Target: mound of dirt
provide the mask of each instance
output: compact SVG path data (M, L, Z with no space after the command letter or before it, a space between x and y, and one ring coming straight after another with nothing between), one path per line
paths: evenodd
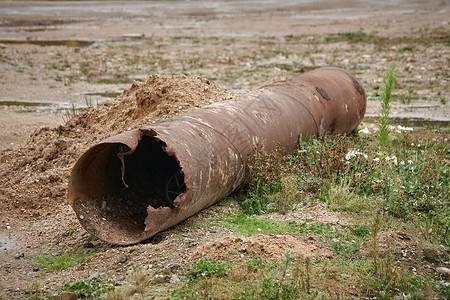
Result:
M426 266L435 264L439 265L440 261L447 261L450 257L449 249L443 246L437 247L432 245L422 244L412 236L404 232L384 231L379 233L377 237L378 247L378 256L382 258L390 256L394 258L399 262L401 266L408 267L415 267L424 262ZM361 252L366 255L370 255L373 247L371 241L367 241L361 245Z
M41 128L32 134L24 146L3 151L0 156L0 210L9 212L9 217L35 217L42 215L50 214L53 208L65 202L66 189L72 166L81 155L90 147L110 136L180 114L189 110L223 100L231 95L227 91L201 77L193 77L166 75L151 75L145 83L135 82L119 96L115 99L98 105L83 112L73 112L72 118L63 125L56 128Z
M311 233L309 236L304 236L287 234L273 235L265 235L259 234L251 237L245 238L230 236L215 240L201 243L196 247L191 257L191 261L198 261L199 258L207 256L223 260L236 255L238 259L244 257L253 257L257 256L267 260L277 260L283 258L287 250L294 259L299 256L304 257L329 257L333 256L332 250L328 248L320 236Z

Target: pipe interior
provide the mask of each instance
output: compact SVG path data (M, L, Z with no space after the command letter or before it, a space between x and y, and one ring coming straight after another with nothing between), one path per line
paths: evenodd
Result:
M84 199L76 203L78 215L81 216L83 225L90 231L101 239L120 244L132 243L141 235L145 228L145 220L147 216L147 207L151 206L155 208L162 207L174 207L174 201L176 197L186 191L183 172L179 164L174 156L169 156L163 149L166 145L163 141L149 136L143 136L135 151L130 155L124 155L124 161L125 169L123 182L121 167L122 163L118 157L119 149L118 144L113 144L108 148L101 151L108 151L106 162L103 168L96 173L94 178L90 178L90 185L94 184L101 190L100 194L94 197L83 197Z

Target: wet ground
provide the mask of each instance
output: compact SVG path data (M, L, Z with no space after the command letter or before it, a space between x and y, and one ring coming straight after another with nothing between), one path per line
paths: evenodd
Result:
M245 90L257 87L269 81L284 79L314 68L327 65L343 67L355 73L364 83L369 95L376 94L377 79L382 71L391 64L397 64L401 70L401 100L393 109L396 117L448 121L450 113L448 106L448 36L450 15L448 1L298 1L200 1L137 1L41 2L1 1L0 6L0 104L2 148L23 142L32 130L42 125L55 126L76 110L115 97L134 80L142 81L151 73L168 73L204 76L231 90ZM371 37L388 37L406 40L379 50L375 41L357 44L342 39L342 34L356 33ZM412 47L407 39L436 35L446 31L447 45L441 43L430 48L428 43ZM377 116L377 102L369 102L368 116ZM36 102L47 104L36 106Z

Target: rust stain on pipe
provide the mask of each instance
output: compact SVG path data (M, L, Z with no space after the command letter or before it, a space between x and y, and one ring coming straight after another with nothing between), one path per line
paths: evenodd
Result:
M288 151L295 151L300 135L309 136L327 133L347 133L356 128L364 116L366 105L364 88L352 74L337 68L321 68L283 82L271 84L229 100L191 111L184 114L112 137L94 146L82 155L73 168L69 183L68 200L83 227L101 240L114 244L126 245L138 243L184 220L228 195L246 181L246 164L256 145L265 142L265 150L272 151L278 143Z

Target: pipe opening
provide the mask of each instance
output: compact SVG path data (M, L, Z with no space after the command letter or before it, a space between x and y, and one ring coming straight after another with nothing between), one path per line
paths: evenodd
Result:
M186 185L184 179L184 174L175 156L168 155L165 151L166 143L156 138L144 135L133 153L129 155L124 155L124 178L122 182L121 161L118 156L121 144L111 144L102 149L97 157L103 157L105 162L101 167L96 166L90 172L94 174L86 184L90 187L95 187L95 193L87 194L76 202L76 207L80 220L89 231L104 240L119 244L125 244L137 241L145 229L145 220L147 216L147 207L169 207L173 209L176 205L175 200L178 196L186 191Z
M128 187L122 192L122 198L133 201L139 201L154 208L163 207L169 207L174 208L175 206L173 202L177 196L186 191L186 186L184 180L184 175L175 157L167 154L164 149L167 145L163 141L147 136L143 136L136 150L130 155L124 156L125 171L124 180Z

